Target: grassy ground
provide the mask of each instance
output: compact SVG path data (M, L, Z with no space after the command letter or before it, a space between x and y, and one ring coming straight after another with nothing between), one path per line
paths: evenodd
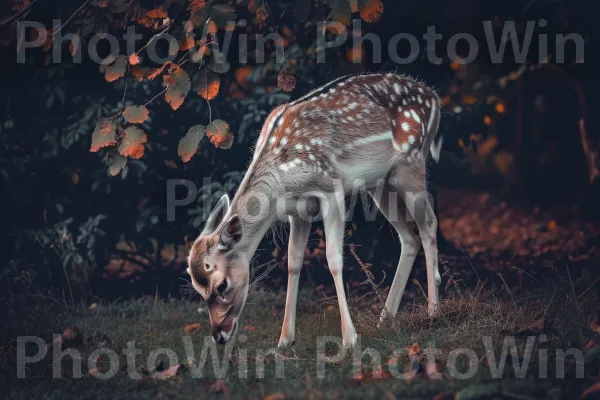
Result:
M2 385L7 398L171 398L238 397L257 398L412 398L463 399L496 398L579 398L585 389L597 383L600 352L596 315L600 302L592 290L583 294L557 288L549 295L525 299L514 298L503 299L485 289L469 294L448 290L439 317L427 318L423 300L404 305L396 318L377 330L378 315L371 305L380 301L375 297L353 299L353 315L361 341L361 350L373 349L374 358L381 357L383 367L372 369L368 354L357 364L351 351L334 362L324 363L324 374L318 374L319 339L328 336L340 339L339 315L332 299L318 299L312 292L302 291L298 313L296 343L291 350L276 350L282 318L284 293L255 292L245 311L236 343L224 348L218 346L219 360L223 360L224 351L231 350L226 373L219 380L209 356L202 369L204 377L195 376L194 369L202 359L202 351L214 346L210 336L207 316L194 301L151 299L85 306L73 311L55 313L48 309L32 310L27 317L5 330L1 358L4 374ZM498 364L504 339L513 337L518 348L515 360L522 360L527 339L534 340L528 369L521 375L515 370L509 355L501 379L492 377L489 367L494 357L487 355L483 339L488 336ZM17 335L40 335L48 347L48 356L25 367L26 379L16 379ZM52 379L52 352L61 348L76 350L81 360L81 378L73 377L73 362L65 356L60 378ZM586 359L577 361L567 356L564 379L556 379L555 349L580 348ZM100 348L115 350L119 365L113 378L101 380L93 375L109 372L110 364L106 355L92 354ZM132 340L140 353L128 364L123 351ZM334 357L341 350L333 342L325 344L321 357ZM427 362L425 353L428 346L440 349L434 364ZM160 348L172 350L173 360L168 360L164 353L152 361L152 351ZM472 360L463 354L453 361L452 351L460 348L472 349ZM470 369L476 372L466 380L457 375ZM547 379L539 376L542 364L548 365ZM584 367L584 378L576 378L578 363ZM540 362L545 348L550 361ZM61 339L52 341L52 333L62 333ZM194 355L183 343L191 340ZM89 359L97 360L97 366L89 365ZM37 351L32 344L26 351ZM595 396L591 388L587 398ZM261 351L271 352L261 358Z

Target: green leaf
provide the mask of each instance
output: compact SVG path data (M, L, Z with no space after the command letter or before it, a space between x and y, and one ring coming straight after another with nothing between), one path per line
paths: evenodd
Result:
M214 71L218 73L224 73L228 71L230 66L225 56L217 49L212 49L211 59L209 63L209 68Z
M126 166L128 159L125 157L117 153L112 159L109 163L108 174L111 176L115 176Z
M206 127L202 125L197 125L190 128L187 133L180 141L178 147L178 154L185 163L187 163L197 151L199 144L201 140L204 136L206 132Z

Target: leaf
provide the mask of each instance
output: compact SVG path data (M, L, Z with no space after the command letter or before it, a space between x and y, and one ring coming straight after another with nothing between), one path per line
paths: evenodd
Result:
M112 158L108 161L109 168L108 169L108 174L111 176L115 176L120 173L122 169L126 166L128 159L125 157L117 153L115 153Z
M130 65L134 66L140 64L141 60L137 53L134 53L130 55L128 60Z
M151 374L152 379L163 380L169 380L177 377L180 372L181 367L180 363L176 365L172 366L165 369L161 371L156 371Z
M600 335L600 316L598 315L597 315L590 325L590 329L597 334Z
M165 94L166 100L174 110L177 110L183 103L187 95L191 88L191 82L187 73L182 68L178 67L170 74L165 76L163 80L163 86L168 88Z
M207 127L206 134L212 144L219 148L224 149L228 149L232 146L233 136L230 131L229 123L228 125L224 120L216 119Z
M149 110L143 105L138 106L128 106L123 112L123 116L127 122L132 123L142 123L146 121L149 114Z
M269 395L264 398L264 400L285 400L286 397L285 396L282 392L278 392Z
M198 332L196 331L200 330L201 326L199 323L195 323L193 324L189 324L185 326L184 331L189 334L191 333Z
M207 100L211 100L215 98L218 94L220 86L220 80L219 75L212 71L206 70L206 72L200 73L197 78L195 82L195 89L198 95L202 97Z
M589 396L595 394L599 394L600 392L600 382L596 382L596 383L592 385L583 391L582 395L582 399L586 399Z
M292 92L296 86L296 79L292 70L288 67L281 70L277 77L278 85L283 91L288 92Z
M351 9L352 13L358 12L358 0L350 0Z
M102 148L110 146L116 144L116 126L113 120L106 118L98 121L98 122L92 135L92 141L90 151L92 152L96 152Z
M162 19L167 18L168 15L166 10L162 7L158 7L158 8L151 10L147 11L146 14L147 17L153 19Z
M181 158L184 162L188 162L197 151L199 144L201 140L204 136L206 132L206 127L202 125L197 125L190 128L187 133L180 141L178 147L178 153Z
M421 351L420 347L418 343L415 343L407 347L408 352L408 356L414 356L418 355Z
M384 9L383 4L380 0L358 0L358 7L361 18L366 22L370 23L374 23L378 21L383 13Z
M124 136L121 142L118 147L118 151L121 155L130 157L136 159L142 158L144 151L144 145L147 141L147 137L143 130L135 126L131 126L124 130Z
M214 393L227 393L229 390L222 379L217 379L209 388L209 392Z
M112 82L117 80L125 75L128 61L128 57L124 55L119 55L113 62L108 65L104 66L105 78L107 82ZM101 71L102 73L103 66L101 66Z
M349 24L351 16L351 8L349 0L336 0L333 6L330 14L328 18L345 26Z
M209 68L214 71L218 73L226 73L229 69L230 65L227 61L226 57L217 49L213 49L211 59L209 63Z
M310 12L311 1L309 0L297 0L292 7L293 14L295 19L300 22L304 22L307 18Z

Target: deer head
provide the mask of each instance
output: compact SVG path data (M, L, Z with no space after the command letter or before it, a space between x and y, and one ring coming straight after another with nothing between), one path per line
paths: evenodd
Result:
M244 253L236 245L242 240L242 221L238 215L229 216L230 202L228 196L224 195L212 211L201 234L194 243L190 251L188 272L193 286L207 304L213 339L220 344L226 343L232 336L237 326L238 316L241 312L245 304L248 292L249 260Z

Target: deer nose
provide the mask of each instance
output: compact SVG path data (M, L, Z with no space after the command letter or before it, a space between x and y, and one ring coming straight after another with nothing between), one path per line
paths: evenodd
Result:
M218 344L223 344L227 343L232 336L235 331L237 327L237 318L235 318L228 323L217 326L212 329L212 336L214 341Z

